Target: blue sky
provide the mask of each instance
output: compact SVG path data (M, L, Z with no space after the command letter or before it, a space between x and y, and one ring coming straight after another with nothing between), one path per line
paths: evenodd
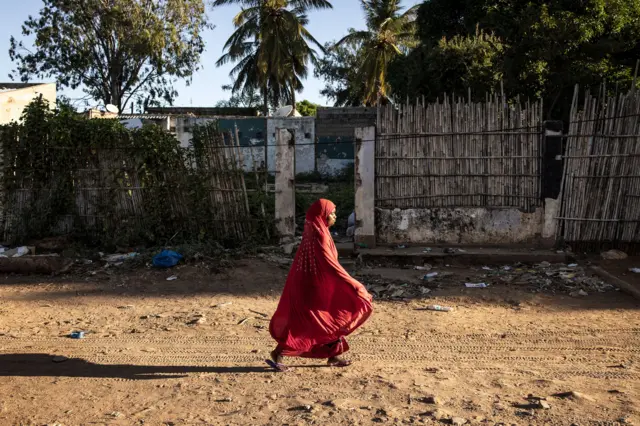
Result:
M194 77L190 87L181 82L176 85L179 95L174 104L180 106L212 106L221 99L225 99L229 95L221 90L221 85L230 83L229 72L231 65L217 68L215 63L221 54L224 43L233 30L231 19L240 9L236 6L228 6L209 11L209 17L216 26L214 30L207 32L205 36L207 47L201 61L202 68ZM359 0L333 0L334 9L310 13L309 31L322 43L341 38L352 27L358 29L364 28L364 22ZM13 7L5 7L0 15L0 81L9 81L8 74L13 68L8 53L10 35L21 36L21 25L29 15L37 15L42 6L42 0L23 0L13 3ZM305 83L305 89L298 99L306 99L325 105L330 103L319 94L324 82L314 79L311 72L311 76ZM420 0L404 0L404 6L409 7L422 1ZM81 96L80 92L63 92L72 98Z

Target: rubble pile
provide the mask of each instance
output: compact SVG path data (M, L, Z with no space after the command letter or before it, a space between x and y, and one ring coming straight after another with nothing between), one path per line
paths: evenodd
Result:
M515 287L534 293L568 294L577 297L614 290L614 286L607 283L590 273L585 267L575 264L551 264L546 261L534 266L530 266L519 264L496 267L469 268L469 272L449 272L445 266L439 270L430 266L426 267L416 267L416 279L411 282L404 282L400 280L391 280L367 274L367 270L361 270L358 277L375 297L379 299L397 299L425 297L434 291L441 288L464 287L475 287L479 289L486 287ZM426 269L431 272L425 273Z

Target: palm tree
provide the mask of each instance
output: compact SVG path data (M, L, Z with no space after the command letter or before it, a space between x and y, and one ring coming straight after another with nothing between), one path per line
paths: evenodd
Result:
M303 89L302 81L307 75L309 62L317 63L316 51L308 44L314 44L324 51L323 47L307 30L308 19L306 14L308 10L333 8L328 0L213 0L213 6L221 6L231 4L238 4L243 8L234 18L233 22L236 29L224 46L224 53L217 62L218 67L232 61L236 64L230 74L235 81L232 87L233 93L247 93L257 89L261 91L264 103L264 111L267 116L269 104L278 105L284 100L295 106L295 94Z
M381 98L389 98L390 90L386 77L388 65L392 59L407 52L409 48L414 47L417 43L415 35L415 17L419 4L402 13L401 0L361 0L361 4L366 16L367 31L353 31L335 44L336 48L346 43L361 43L361 68L358 72L365 88L362 101L365 105L369 106L378 104Z

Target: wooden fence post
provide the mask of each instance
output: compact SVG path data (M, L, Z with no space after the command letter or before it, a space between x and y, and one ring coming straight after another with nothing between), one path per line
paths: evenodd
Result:
M373 248L376 244L375 231L375 142L376 130L374 126L369 127L355 128L355 205L356 227L354 237L355 243L365 245L369 248Z
M291 242L295 237L295 141L294 137L290 131L286 129L276 129L276 144L275 151L276 155L275 162L276 169L275 184L275 212L276 228L282 244Z

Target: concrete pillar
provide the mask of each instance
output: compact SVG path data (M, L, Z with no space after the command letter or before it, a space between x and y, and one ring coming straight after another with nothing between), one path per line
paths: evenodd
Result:
M286 129L276 129L275 164L276 177L275 178L275 212L276 228L282 244L292 242L295 237L295 141L294 137L290 131Z
M375 229L375 138L376 132L374 126L355 129L355 204L356 226L354 237L356 244L364 244L371 249L376 246Z
M545 121L543 124L543 147L541 171L542 176L541 193L541 197L544 202L544 222L542 228L542 238L550 244L555 240L557 225L557 221L555 218L559 215L561 199L559 199L561 191L561 186L563 171L562 147L563 129L563 121Z
M4 163L4 140L0 140L0 242L4 241L5 233L5 211L6 189L4 181L5 166Z
M559 206L560 202L556 199L546 198L544 201L544 220L542 232L542 239L548 240L555 239L557 225L557 221L555 218L559 216Z

